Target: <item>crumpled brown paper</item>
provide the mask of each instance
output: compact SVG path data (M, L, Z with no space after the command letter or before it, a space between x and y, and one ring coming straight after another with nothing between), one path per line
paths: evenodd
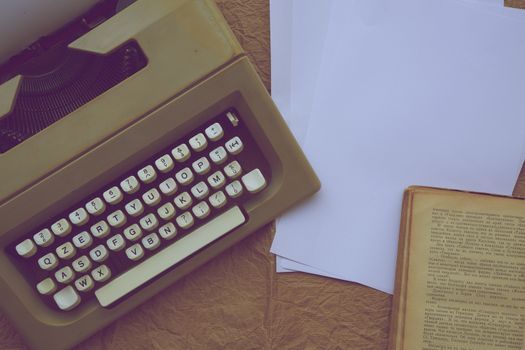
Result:
M356 284L303 274L276 274L274 258L269 251L274 232L273 225L264 228L177 283L115 323L78 346L78 350L107 349L163 349L193 349L197 350L216 349L242 350L259 349L295 349L299 350L320 349L385 349L388 334L391 299L389 295ZM219 5L242 45L256 66L266 86L270 87L269 21L268 0L217 0ZM23 340L4 317L0 314L0 350L26 349Z

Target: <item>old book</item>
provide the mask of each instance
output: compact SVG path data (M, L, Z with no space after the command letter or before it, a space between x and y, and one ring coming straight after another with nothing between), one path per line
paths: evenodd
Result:
M517 198L423 187L411 187L405 191L400 231L395 289L389 350L475 350L525 349L524 335L525 313L525 200Z

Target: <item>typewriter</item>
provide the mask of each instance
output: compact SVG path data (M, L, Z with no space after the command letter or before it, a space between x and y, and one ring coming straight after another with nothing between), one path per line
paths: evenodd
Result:
M58 350L70 348L131 310L284 212L288 208L316 192L321 185L213 0L142 0L125 2L107 0L99 2L61 28L45 35L0 64L0 308L33 348Z

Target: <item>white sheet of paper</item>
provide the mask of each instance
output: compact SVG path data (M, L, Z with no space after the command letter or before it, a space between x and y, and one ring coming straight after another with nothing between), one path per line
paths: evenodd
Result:
M283 272L301 272L328 277L336 279L345 280L343 277L335 275L323 270L295 261L285 258L277 256L279 263L279 269ZM281 271L276 271L279 272Z
M302 0L271 0L270 5L272 56L272 95L298 141L302 144L307 131L311 114L311 108L325 44L326 33L330 16L332 1ZM276 272L287 272L298 271L330 276L322 271L309 266L280 256L276 256ZM485 5L490 5L489 10L499 13L510 9L502 7L499 0L461 0L474 6Z
M293 18L292 29L291 74L291 109L287 119L289 125L301 145L304 141L309 123L315 90L317 84L329 21L332 4L332 0L293 0L292 14Z
M384 0L350 1L335 1L325 54L308 134L305 143L305 151L323 182L323 189L315 198L282 218L272 249L274 253L387 292L392 292L402 189L412 184L428 185L507 194L511 193L525 154L525 104L520 95L525 89L525 48L522 44L525 37L525 23L495 16L455 0L405 0L392 3Z
M51 33L82 14L100 0L1 0L0 5L0 63L1 63L31 44L39 38Z
M279 273L294 272L293 270L286 268L283 266L283 262L289 260L276 255L275 257L276 265L276 272Z
M270 15L272 19L271 43L278 43L272 47L272 84L279 93L284 85L286 94L275 93L274 97L300 144L304 141L304 137L308 128L312 103L322 56L332 1L299 0L271 0ZM502 6L501 0L461 0L468 4L497 15L513 16L521 20L525 19L525 11ZM276 272L289 272L298 271L333 277L331 274L299 262L276 256ZM316 26L311 25L316 22Z
M271 93L273 100L285 118L291 114L291 68L292 46L292 0L270 0L270 34L271 38L270 42L271 56Z
M272 87L272 96L298 141L302 143L306 134L318 73L320 68L326 33L328 25L332 0L321 1L313 0L270 0L271 31ZM276 255L276 272L294 272L282 264L285 259ZM320 270L304 265L303 272L323 274ZM289 261L290 265L299 263Z
M330 16L332 1L300 0L272 0L270 4L272 55L272 86L275 90L273 96L297 139L302 144L308 127L311 114L311 108L325 44L326 33ZM335 276L310 266L276 255L276 272L289 272L298 271L333 277ZM499 0L461 0L466 3L477 7L486 6L484 9L495 14L513 15L525 19L525 11L503 7Z
M291 20L280 23L272 24L272 41L278 41L287 38L292 41L287 44L291 47L291 65L289 57L283 56L283 52L276 52L272 57L272 65L280 66L284 62L288 63L286 67L291 70L290 78L291 82L288 105L288 109L285 116L300 143L304 142L304 136L308 127L312 103L322 54L331 5L331 1L322 2L316 1L305 1L292 6L286 5L286 1L279 1L279 5L275 6L276 11L283 13L283 6L290 12ZM521 9L515 9L503 6L500 0L461 0L468 4L497 15L511 16L519 20L525 20L525 11ZM276 272L291 272L298 271L342 279L331 274L302 263L287 259L281 256L276 256ZM312 41L312 23L318 23L314 32ZM298 17L303 20L293 20ZM276 16L272 12L270 16ZM289 3L295 0L288 0Z
M272 97L280 110L298 141L302 143L306 134L308 122L323 51L325 39L329 21L332 0L270 0L271 34L271 55Z

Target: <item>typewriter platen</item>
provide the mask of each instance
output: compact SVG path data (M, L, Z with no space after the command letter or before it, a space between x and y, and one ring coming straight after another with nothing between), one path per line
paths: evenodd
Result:
M114 1L102 1L82 17L44 38L0 67L0 75L0 280L1 308L34 349L65 349L79 342L151 297L319 189L319 182L251 65L213 1L203 0L139 0L130 4Z

